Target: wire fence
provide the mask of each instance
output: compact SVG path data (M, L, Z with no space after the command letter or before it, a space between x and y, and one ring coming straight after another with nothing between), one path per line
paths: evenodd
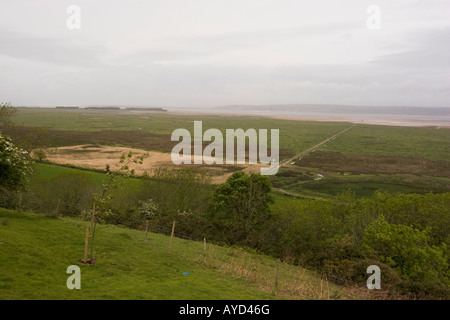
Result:
M21 211L41 213L52 216L66 215L71 216L77 216L84 210L88 210L90 206L85 203L81 203L81 201L76 199L64 199L48 196L44 197L41 195L30 193L20 193L16 192L0 191L0 207Z
M163 234L169 236L171 235L172 231L172 229L167 227L157 225L149 223L148 227L148 231L154 233ZM193 237L190 235L184 232L176 231L178 230L174 229L174 237L187 240L196 241L200 241L201 239L197 237Z
M386 299L385 292L369 292L365 287L344 287L335 285L328 281L327 277L302 267L293 265L276 258L260 253L256 254L249 248L220 244L205 238L199 239L182 232L177 231L177 220L171 228L148 224L148 228L142 232L141 241L155 249L160 250L161 254L169 254L188 262L193 270L186 270L186 273L194 272L200 268L212 269L221 274L226 275L243 282L247 286L266 292L269 296L290 299L374 299ZM162 234L171 238L161 238Z

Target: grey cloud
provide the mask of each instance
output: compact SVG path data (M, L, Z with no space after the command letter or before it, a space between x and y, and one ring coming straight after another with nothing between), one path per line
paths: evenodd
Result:
M210 106L228 104L268 104L291 103L319 103L369 105L429 105L430 96L435 106L445 106L448 101L448 86L440 83L442 79L429 75L416 75L408 78L400 73L387 76L388 71L370 68L366 65L358 67L338 66L313 66L293 68L279 67L263 68L255 66L240 67L236 66L214 66L194 65L190 66L160 65L151 65L143 67L133 66L116 66L92 69L84 69L69 77L64 72L58 71L47 77L49 85L45 86L40 84L28 88L26 94L50 104L60 103L85 104L101 103L108 104L123 104L181 106ZM18 92L6 90L2 98L13 101L10 95ZM9 86L0 79L0 92Z
M83 67L89 67L96 66L102 63L102 55L106 52L104 48L98 44L86 43L73 38L65 37L57 38L43 37L12 31L0 30L0 55L4 55L15 58L24 59L53 64Z
M373 63L378 66L386 68L419 69L434 69L441 70L450 67L450 60L448 54L450 51L450 28L448 28L422 31L424 30L415 30L409 38L410 45L411 49L400 52L382 56L374 59Z
M450 71L450 60L447 55L450 50L450 42L445 40L450 39L450 28L438 30L417 31L410 41L410 50L379 56L370 61L363 63L339 65L335 64L326 65L288 66L274 70L274 77L279 80L283 79L292 82L310 81L315 82L357 85L361 86L373 83L395 84L407 82L420 84L428 89L432 87L441 88L446 87L450 90L448 81L445 81Z
M287 28L253 31L228 33L209 35L181 37L171 37L154 41L149 41L149 48L141 50L132 55L131 59L152 61L157 60L185 60L194 57L200 57L218 54L235 50L261 47L265 45L283 41L292 41L296 39L303 39L307 37L316 37L333 33L339 34L360 26L360 22L336 22L325 24L309 25Z
M93 42L89 38L36 36L30 34L0 30L0 66L4 75L0 80L0 96L2 100L22 103L77 104L195 105L313 103L376 105L423 105L448 106L450 87L448 79L450 61L446 56L450 50L450 28L431 30L409 30L401 40L396 35L386 40L399 39L399 43L391 41L389 51L394 53L375 57L372 61L354 64L278 65L272 63L270 67L260 62L256 65L239 66L228 57L237 55L224 55L217 59L217 65L204 62L209 57L242 49L257 49L252 52L264 56L266 47L283 42L288 43L291 50L298 50L295 41L306 39L305 43L320 50L322 42L332 39L355 41L359 40L361 21L348 21L276 29L193 36L140 39L147 47L121 54L103 45L101 41ZM159 61L178 63L158 64ZM189 59L196 59L196 63L190 63ZM349 52L350 57L356 53Z

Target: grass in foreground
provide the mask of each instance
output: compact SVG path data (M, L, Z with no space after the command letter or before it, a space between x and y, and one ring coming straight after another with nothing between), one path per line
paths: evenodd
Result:
M251 300L272 299L353 299L366 298L366 291L335 286L307 270L279 262L278 285L275 289L276 268L277 262L272 258L247 252L237 248L228 248L207 244L207 251L203 251L203 243L174 238L170 254L168 251L169 237L159 234L149 233L147 243L144 243L144 232L110 225L99 225L96 233L94 255L98 263L91 266L81 265L81 290L69 290L65 284L69 276L66 272L68 266L76 264L83 254L85 229L89 222L66 218L55 219L40 215L0 209L0 299L164 299L169 300L188 299L202 300L215 299L247 299Z

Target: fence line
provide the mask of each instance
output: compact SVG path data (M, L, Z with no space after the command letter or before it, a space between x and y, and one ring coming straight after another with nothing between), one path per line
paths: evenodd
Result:
M296 299L354 299L354 297L363 298L360 287L350 289L342 287L334 286L326 278L298 266L293 265L276 258L262 254L254 255L244 248L236 246L229 246L215 243L205 238L199 239L188 236L184 233L175 231L170 252L166 251L171 243L169 238L165 244L160 241L155 242L151 239L157 234L162 234L170 237L172 228L149 224L148 230L149 234L149 240L146 244L157 250L162 254L166 253L179 257L183 260L188 259L188 267L192 267L188 272L201 268L208 268L230 276L256 288L278 297L284 297ZM142 240L146 231L142 230Z
M60 199L56 198L44 198L36 194L24 192L16 192L6 191L0 194L0 207L15 210L41 213L50 216L58 216L67 212L72 208L67 208L67 203ZM150 221L148 221L148 225L144 225L148 232L158 233L170 236L173 228L154 224ZM195 237L191 234L175 229L174 232L174 237L186 240L197 241L204 241L204 236ZM67 215L68 216L79 216L83 210L89 213L89 215L83 218L87 218L91 216L92 208L92 204L90 203L82 206L81 205L76 208L79 214ZM219 245L224 245L224 242L217 242L206 239L209 243Z
M10 209L14 209L20 211L24 210L29 211L36 211L48 214L49 215L58 215L60 212L62 203L61 199L55 198L50 198L46 197L45 199L41 196L31 193L13 192L3 191L0 195L0 207Z

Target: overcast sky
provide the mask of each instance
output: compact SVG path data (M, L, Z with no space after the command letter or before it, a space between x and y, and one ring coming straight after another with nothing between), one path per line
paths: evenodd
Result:
M439 106L450 106L450 1L426 0L419 1L407 0L321 0L317 1L285 0L111 0L106 1L56 0L0 0L0 102L10 102L14 105L130 105L155 106L213 106L235 104L321 104ZM80 29L68 29L67 22L79 21L67 9L71 4L80 7ZM367 24L368 18L373 25L374 11L366 11L371 4L380 8L379 29L370 29Z

